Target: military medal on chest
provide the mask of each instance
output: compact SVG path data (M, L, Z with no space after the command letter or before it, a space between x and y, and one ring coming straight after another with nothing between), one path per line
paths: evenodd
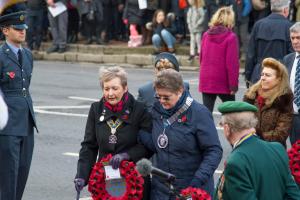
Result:
M116 144L117 142L117 138L116 133L118 128L122 123L123 122L119 119L116 119L115 121L111 119L106 122L109 127L110 127L111 133L111 134L108 139L109 139L109 144Z

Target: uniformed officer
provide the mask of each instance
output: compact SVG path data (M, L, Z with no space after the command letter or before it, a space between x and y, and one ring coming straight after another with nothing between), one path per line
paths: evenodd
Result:
M284 148L280 143L274 142L267 142L260 139L255 135L255 129L257 122L254 112L257 112L257 108L254 106L245 102L228 101L217 107L222 114L221 123L224 129L224 134L229 143L232 145L233 149L226 162L225 166L214 195L214 200L250 200L254 199L261 200L282 200L286 199L293 200L300 200L300 192L291 174L289 167L287 154Z
M31 96L29 92L29 87L32 74L33 62L33 58L31 52L27 49L23 48L21 44L25 41L25 37L27 25L25 23L25 4L19 0L0 0L0 24L1 30L6 40L4 44L0 48L0 83L9 112L9 119L5 128L0 131L0 200L21 200L28 176L32 157L34 142L34 128L36 126L32 102Z

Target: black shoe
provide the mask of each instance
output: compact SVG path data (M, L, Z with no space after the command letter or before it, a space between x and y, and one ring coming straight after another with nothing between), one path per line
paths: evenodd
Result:
M67 48L66 50L66 47L62 47L64 48L59 48L58 53L62 53L66 52Z
M36 44L33 46L33 50L39 51L41 45L40 44Z
M93 41L90 37L86 42L85 44L92 44L93 42Z
M110 41L106 38L102 40L103 45L107 45L109 42Z
M60 50L59 49L57 46L50 46L52 47L48 48L46 52L49 54L50 53L56 52Z
M195 56L194 55L190 55L188 59L189 62L193 62L191 61L193 60Z
M97 38L96 40L96 44L101 45L105 44L101 41L101 40Z

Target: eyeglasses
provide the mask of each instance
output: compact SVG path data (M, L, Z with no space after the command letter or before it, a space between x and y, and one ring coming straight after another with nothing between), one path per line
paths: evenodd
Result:
M160 100L169 101L171 96L163 96L155 95L155 98L160 101Z

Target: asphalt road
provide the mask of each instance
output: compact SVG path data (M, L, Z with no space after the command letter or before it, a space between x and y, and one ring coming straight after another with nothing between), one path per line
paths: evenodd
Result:
M68 200L75 199L76 194L74 188L73 180L76 172L76 165L81 142L83 138L85 125L90 104L98 99L102 96L98 79L98 72L101 65L82 63L74 63L52 62L37 61L35 64L31 88L31 93L33 98L39 132L35 137L35 147L31 169L23 200ZM153 79L153 71L150 69L138 69L130 67L125 69L128 73L129 91L136 96L138 87ZM185 81L190 82L190 91L193 97L198 101L202 102L201 96L198 91L198 72L182 72ZM224 149L223 159L227 157L231 148L224 139L222 130L219 130L219 134L220 140ZM241 76L240 78L240 88L237 94L237 100L241 100L245 90L245 85ZM89 194L85 188L81 196L81 200L88 199ZM223 168L223 160L215 174L215 180ZM215 112L214 117L217 126L220 116ZM215 106L221 103L218 99Z

